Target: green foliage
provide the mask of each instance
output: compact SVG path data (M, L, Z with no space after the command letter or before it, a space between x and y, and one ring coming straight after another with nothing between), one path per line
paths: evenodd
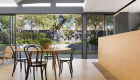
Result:
M94 45L98 45L98 39L97 38L93 38L89 40L88 43Z
M140 23L138 24L134 27L134 29L138 27L140 27Z
M0 32L0 40L2 43L3 44L9 44L9 33L7 32Z
M57 42L52 42L52 44L62 44L62 42L61 42L55 41Z
M24 39L20 40L19 40L15 43L20 44L38 44L38 41L36 40L28 39L22 40Z
M45 38L41 38L40 40L39 38L39 43L42 47L44 44L45 43L49 42L52 43L52 40L48 38L47 39Z
M82 41L78 41L80 42L73 43L76 44L82 44Z
M21 40L24 39L22 40L30 39L30 33L28 32L17 32L16 35L17 41L21 42L19 41ZM33 33L32 35L32 39L35 40L39 40L41 38L45 38L46 36L46 34L44 33Z
M0 44L0 46L9 46L9 44Z
M59 15L44 14L40 15L39 13L39 15L35 14L28 14L24 15L17 15L17 28L19 29L23 29L25 25L25 24L29 24L32 28L33 29L34 29L35 25L37 29L42 30L53 30L53 26L56 26L57 20L59 16Z
M1 25L4 29L9 28L10 24L10 16L0 16L0 21Z
M140 23L138 24L137 25L136 27L140 27Z
M140 24L140 23L136 25L133 29L134 30L139 30Z
M36 14L27 14L23 15L19 15L15 16L17 17L17 28L19 29L23 29L25 25L25 24L29 24L32 28L36 27L36 29L43 30L56 30L56 26L58 25L58 20L60 15L64 15L62 16L66 19L66 23L68 23L68 24L72 22L73 23L75 23L75 30L83 29L82 28L82 18L81 14L38 14L40 15ZM69 27L71 27L70 25Z

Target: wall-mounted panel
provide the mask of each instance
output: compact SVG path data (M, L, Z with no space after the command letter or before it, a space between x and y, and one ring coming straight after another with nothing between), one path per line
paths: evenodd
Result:
M99 49L98 54L98 59L99 63L111 73L117 78L120 80L140 80L140 75L139 77L140 73L140 30L136 31L135 31L124 33L118 34L104 37L100 37L99 40L98 51Z

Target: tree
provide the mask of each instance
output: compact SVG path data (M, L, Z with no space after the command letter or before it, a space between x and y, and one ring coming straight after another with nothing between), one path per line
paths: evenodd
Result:
M75 27L76 32L78 30L82 30L82 18L81 14L73 14L72 17L74 19Z
M96 35L95 37L97 38L98 29L99 31L101 29L102 30L104 26L104 15L100 15L88 14L87 17L87 25L92 28L94 28Z
M30 35L31 33L31 40L32 38L32 29L33 31L35 27L38 26L43 25L42 19L42 16L41 15L37 15L34 14L30 15L18 15L17 19L18 21L17 20L18 29L22 29L25 25L26 24L28 24L31 28ZM43 18L43 20L44 20L44 19ZM43 26L43 27L44 27L45 26Z
M0 16L0 20L1 28L5 29L9 28L10 24L10 16Z
M16 24L18 30L19 28L20 30L24 28L24 26L26 23L25 24L23 17L25 16L23 15L16 15L16 19L17 23L16 21L17 26Z
M113 30L113 15L109 15L105 16L105 21L106 33L108 36L108 32ZM109 26L110 26L110 27L109 28ZM112 34L113 34L113 33L112 32Z

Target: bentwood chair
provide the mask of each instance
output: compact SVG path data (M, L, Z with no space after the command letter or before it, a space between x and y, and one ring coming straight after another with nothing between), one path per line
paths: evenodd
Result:
M13 76L18 62L20 62L20 72L22 68L22 64L24 61L25 74L26 72L26 64L27 58L22 58L21 56L21 52L19 52L15 51L15 47L16 49L20 49L21 48L17 45L12 45L10 46L13 52L14 64L14 66L12 76Z
M2 61L2 66L4 64L4 60L10 59L14 61L13 57L12 59L13 52L10 47L11 46L7 46L5 50L6 51L0 51L0 58L4 59ZM14 47L13 46L13 48L14 48Z
M29 79L28 78L29 72L29 68L32 67L33 67L33 74L34 80L35 80L35 67L40 67L41 72L41 76L42 80L43 80L43 70L44 68L45 70L45 74L46 80L47 80L46 66L46 62L42 60L43 56L43 51L42 47L34 45L28 45L30 46L25 46L24 49L25 54L26 54L28 66L27 64L27 71L25 80ZM30 54L29 50L32 49L33 49L37 52L35 62L30 55ZM40 61L38 61L39 53L41 58ZM42 68L43 68L43 69L42 69Z
M60 77L60 73L62 73L63 66L63 62L67 62L69 66L71 75L72 78L73 69L72 64L74 52L77 45L76 43L72 49L71 53L70 58L59 58L60 64L59 75Z

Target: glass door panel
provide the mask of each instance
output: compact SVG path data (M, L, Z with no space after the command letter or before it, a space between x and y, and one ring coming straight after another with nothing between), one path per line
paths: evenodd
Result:
M87 40L88 44L87 53L87 58L90 59L98 59L98 37L100 37L104 36L104 15L89 14L87 14Z
M0 15L0 51L4 51L6 47L7 46L8 46L13 43L14 43L14 34L15 24L14 26L15 19L14 15Z

